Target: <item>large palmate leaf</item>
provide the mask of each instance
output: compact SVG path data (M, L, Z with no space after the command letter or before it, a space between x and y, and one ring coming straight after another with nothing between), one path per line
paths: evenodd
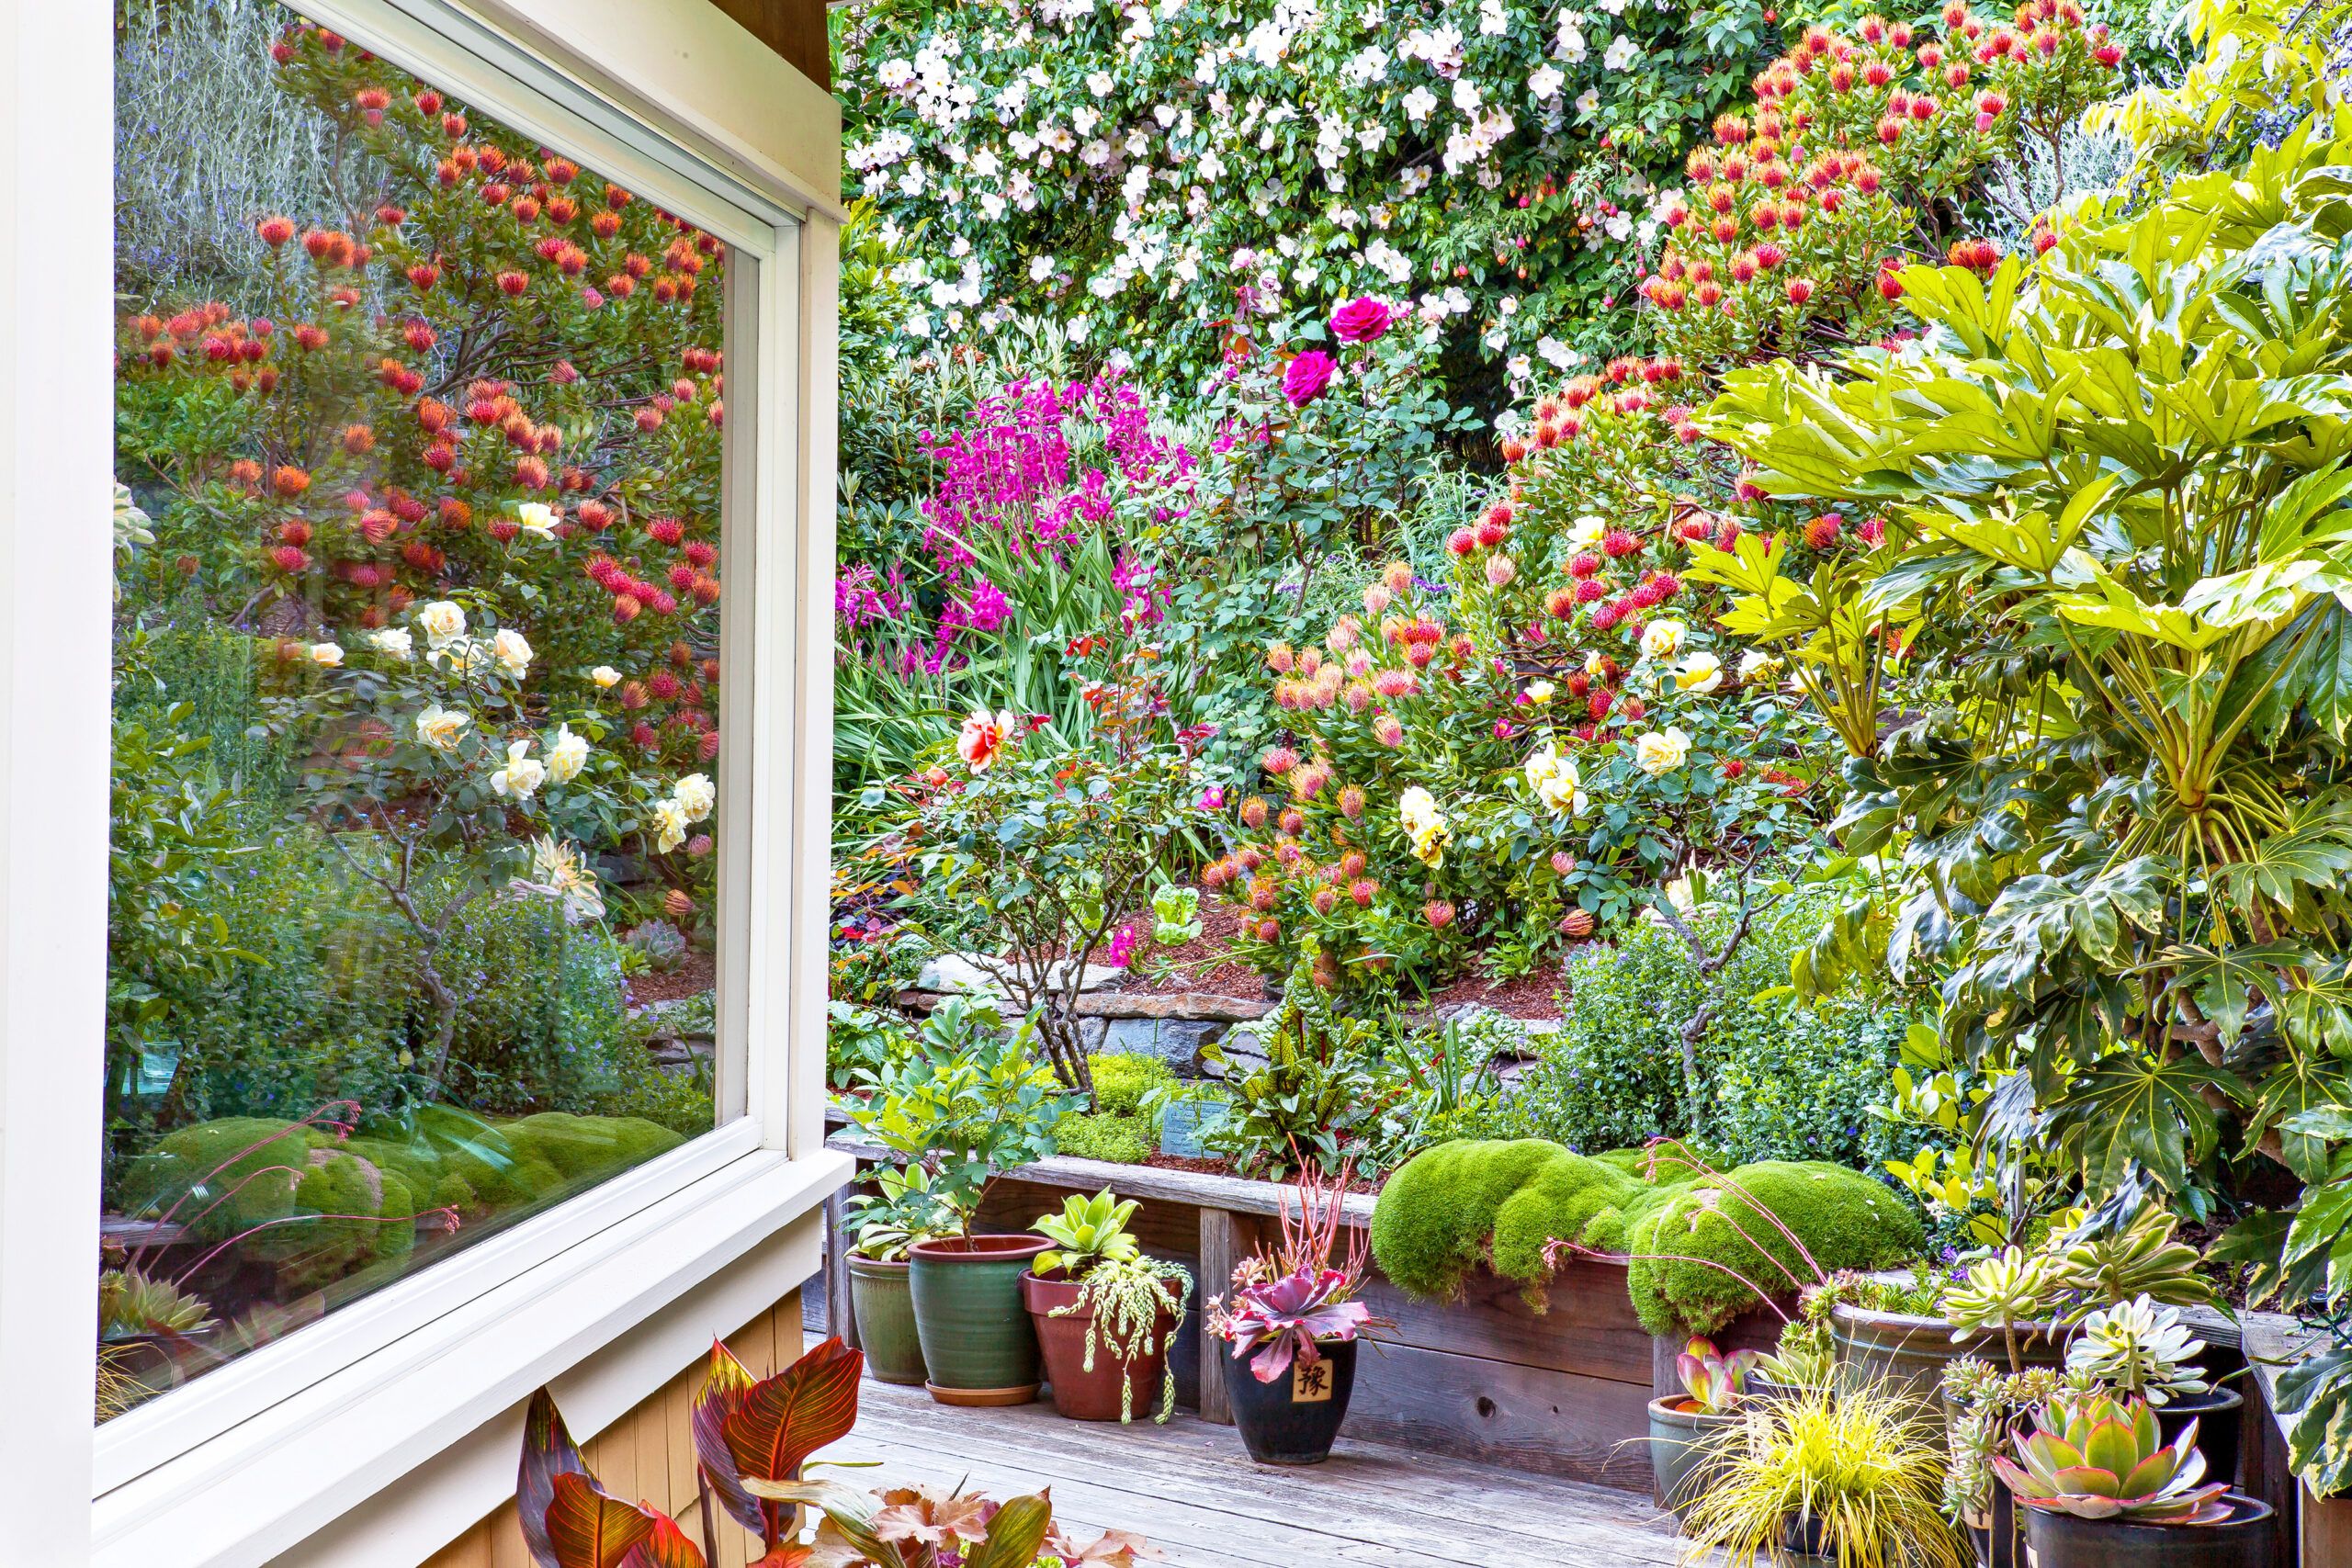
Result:
M584 1473L567 1473L556 1476L544 1522L553 1554L550 1560L559 1568L617 1568L654 1534L656 1517L646 1509L614 1499Z
M732 1470L738 1488L752 1481L794 1482L810 1454L846 1435L854 1426L863 1355L836 1337L827 1340L774 1376L752 1383L732 1397L732 1406L716 1423L716 1446ZM780 1539L791 1515L769 1498L763 1510L763 1536L772 1545ZM704 1454L706 1470L718 1476L715 1452Z
M2219 1043L2226 1049L2237 1039L2256 996L2278 999L2288 987L2279 971L2301 968L2313 961L2311 950L2296 942L2244 944L2219 951L2195 942L2170 946L2143 968L2172 971L2175 984L2190 993L2200 1014L2217 1027Z
M2172 1192L2187 1186L2189 1167L2208 1157L2219 1136L2218 1122L2204 1098L2206 1089L2216 1088L2244 1098L2245 1087L2231 1074L2185 1052L2166 1061L2129 1049L2109 1053L2075 1081L2051 1116L2051 1127L2074 1149L2086 1182L2094 1190L2110 1188L2126 1179L2135 1161Z
M526 1547L537 1568L561 1568L546 1524L557 1478L564 1475L587 1476L586 1465L570 1437L550 1393L544 1387L535 1393L527 1409L515 1498L519 1526Z
M2286 1426L2290 1467L2319 1495L2352 1488L2352 1345L2338 1343L2281 1372L2276 1386L2278 1414Z
M2242 907L2264 900L2283 909L2293 909L2300 886L2334 887L2352 867L2352 804L2335 796L2303 803L2285 828L2264 840L2250 858L2228 863L2216 869L2215 879L2226 897Z

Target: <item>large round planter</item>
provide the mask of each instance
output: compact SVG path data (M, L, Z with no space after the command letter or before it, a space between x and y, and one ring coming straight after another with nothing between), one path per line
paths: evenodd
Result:
M880 1382L914 1386L927 1380L910 1288L910 1265L906 1261L881 1261L852 1254L846 1258L850 1286L851 1306L868 1371Z
M1709 1438L1723 1429L1739 1425L1743 1417L1734 1413L1713 1414L1687 1407L1692 1403L1681 1394L1652 1400L1648 1406L1649 1442L1654 1478L1655 1506L1671 1511L1679 1522L1684 1520L1712 1481L1713 1466L1705 1450Z
M1250 1458L1258 1463L1294 1466L1319 1463L1328 1458L1348 1408L1356 1365L1358 1341L1321 1342L1321 1359L1311 1368L1295 1359L1291 1370L1270 1383L1259 1382L1250 1369L1254 1349L1236 1358L1229 1344L1218 1345L1218 1358L1224 1363L1230 1411Z
M2241 1441L2243 1398L2235 1390L2215 1389L2199 1395L2176 1395L2154 1412L2165 1442L2174 1441L2192 1419L2198 1422L2197 1446L2206 1460L2205 1480L2236 1483Z
M2086 1519L2027 1508L2027 1541L2035 1568L2268 1568L2276 1526L2270 1506L2232 1492L2233 1517L2220 1524L2199 1526L2133 1523L2119 1519Z
M1849 1388L1874 1382L1888 1384L1929 1405L1941 1405L1941 1378L1947 1363L1973 1354L2005 1371L2008 1369L2007 1341L1999 1331L1972 1333L1954 1342L1952 1325L1940 1318L1871 1311L1841 1303L1832 1310L1832 1332L1838 1377ZM2055 1325L2036 1325L2030 1342L2022 1326L2019 1335L2019 1360L2023 1366L2058 1367L2064 1364L2064 1344L2054 1339Z
M1165 1349L1176 1325L1174 1315L1163 1310L1153 1324L1148 1350L1131 1360L1121 1364L1100 1338L1095 1341L1092 1369L1087 1367L1087 1341L1094 1321L1091 1310L1082 1304L1080 1286L1065 1279L1031 1276L1023 1279L1020 1289L1041 1348L1053 1404L1059 1415L1081 1421L1127 1421L1137 1414L1153 1414L1159 1407L1165 1380Z
M1039 1382L1039 1347L1020 1292L1032 1260L1052 1245L1046 1237L1034 1235L978 1235L918 1243L910 1249L909 1284L929 1392L943 1404L965 1405L1025 1404L1035 1397Z
M1209 1158L1213 1153L1204 1142L1205 1135L1225 1122L1230 1113L1230 1105L1221 1100L1190 1100L1170 1103L1161 1111L1159 1133L1159 1152L1164 1156L1185 1158Z

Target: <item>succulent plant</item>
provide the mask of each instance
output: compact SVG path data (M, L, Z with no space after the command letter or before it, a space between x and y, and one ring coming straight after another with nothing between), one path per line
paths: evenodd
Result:
M1677 1358L1677 1370L1687 1394L1703 1414L1727 1414L1746 1396L1745 1379L1758 1360L1758 1353L1752 1349L1735 1350L1727 1355L1720 1354L1711 1340L1693 1337Z
M147 1336L180 1336L198 1332L214 1325L209 1307L200 1297L180 1290L173 1281L149 1278L135 1268L102 1273L99 1282L99 1338L111 1340Z
M640 922L622 936L623 944L639 953L648 968L659 972L673 971L684 964L688 949L686 939L677 927L665 919L654 918Z
M1034 1260L1033 1270L1042 1277L1064 1269L1072 1280L1080 1279L1100 1263L1130 1263L1138 1258L1137 1241L1125 1225L1139 1206L1136 1200L1119 1200L1107 1189L1091 1197L1068 1196L1061 1214L1042 1216L1031 1228L1057 1244Z
M2200 1377L2193 1359L2206 1348L2181 1325L2177 1308L2158 1306L2145 1294L2090 1314L2067 1352L2067 1367L2130 1396L2145 1398L2152 1405L2162 1406L2174 1397L2206 1393L2211 1386Z
M2084 1307L2110 1305L2142 1296L2158 1303L2203 1304L2216 1300L2212 1283L2198 1270L2200 1258L2196 1248L2176 1239L2177 1216L2149 1205L2121 1232L2077 1240L2048 1249L2050 1280L2059 1289L2081 1293Z
M2076 1398L2054 1397L2037 1419L2037 1431L2018 1443L2018 1460L1995 1454L1989 1461L2023 1506L2086 1518L2127 1517L2143 1522L2196 1525L2220 1523L2232 1516L2225 1482L2201 1483L2206 1462L2195 1445L2197 1424L2193 1419L2169 1446L2164 1442L2152 1406L2145 1401L2091 1395Z
M1951 1285L1942 1298L1942 1314L1953 1325L1952 1340L1959 1344L1976 1332L1996 1329L2004 1335L2012 1371L2019 1369L2018 1328L2039 1321L2052 1309L2058 1287L2047 1256L2011 1247L1970 1264L1965 1280Z

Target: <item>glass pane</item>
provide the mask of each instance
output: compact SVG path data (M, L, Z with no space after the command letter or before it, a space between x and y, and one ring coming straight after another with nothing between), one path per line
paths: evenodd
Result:
M711 1125L722 440L722 248L709 236L355 46L254 0L130 0L119 38L117 587L100 1417L115 1414L680 1143Z

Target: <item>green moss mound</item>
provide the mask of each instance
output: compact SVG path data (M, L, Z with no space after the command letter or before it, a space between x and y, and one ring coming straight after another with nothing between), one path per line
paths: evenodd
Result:
M1886 1187L1844 1168L1818 1163L1764 1162L1717 1174L1673 1151L1616 1151L1588 1158L1544 1140L1471 1141L1430 1148L1396 1171L1379 1196L1371 1228L1374 1254L1387 1277L1412 1294L1443 1299L1458 1294L1468 1273L1482 1262L1539 1299L1550 1275L1542 1252L1555 1239L1633 1257L1627 1281L1636 1314L1650 1333L1672 1337L1715 1332L1762 1297L1792 1294L1800 1283L1842 1268L1883 1268L1917 1255L1926 1243L1917 1218Z
M1154 1089L1175 1082L1175 1074L1167 1062L1157 1056L1136 1053L1109 1053L1090 1055L1089 1062L1097 1111L1121 1117L1136 1117L1145 1097Z

